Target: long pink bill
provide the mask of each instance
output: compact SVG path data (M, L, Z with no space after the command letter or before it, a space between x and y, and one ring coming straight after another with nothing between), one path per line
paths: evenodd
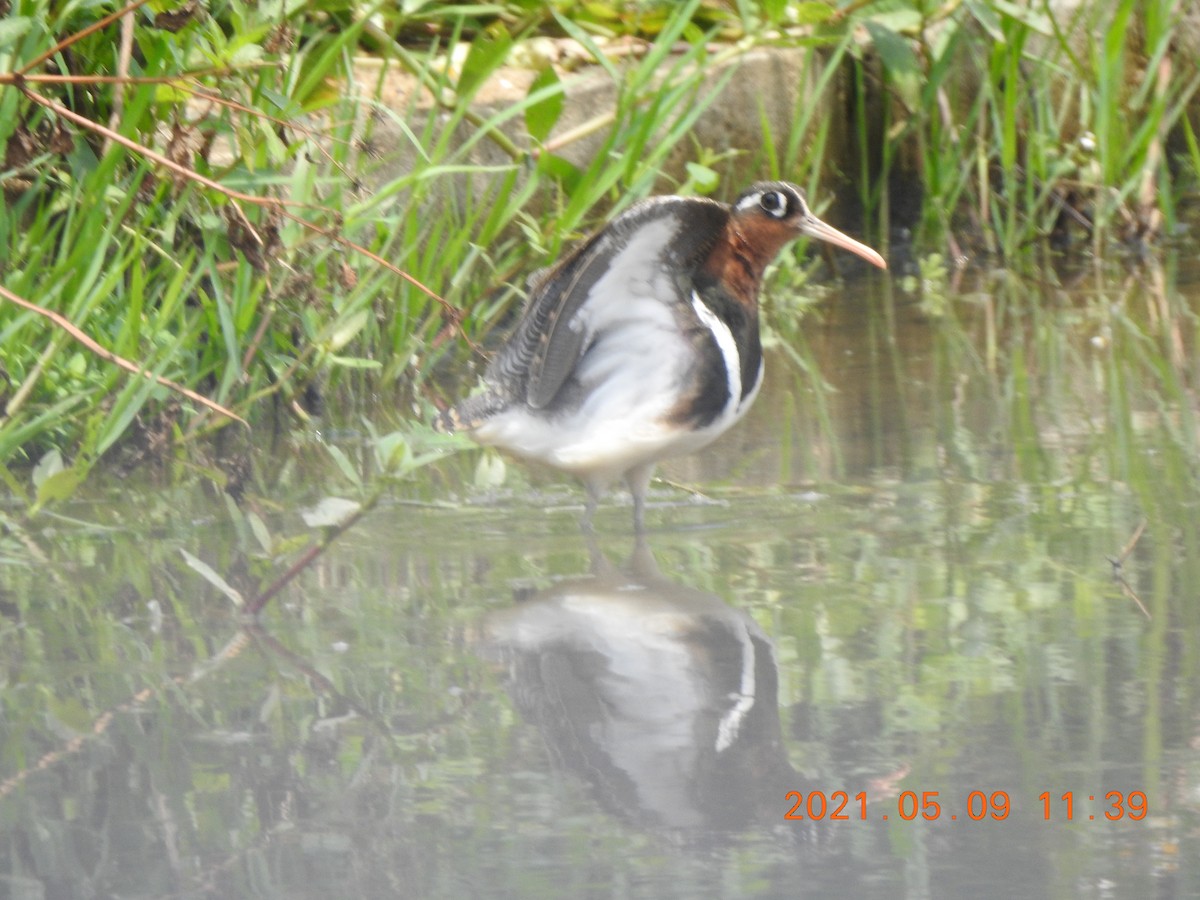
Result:
M801 223L799 229L801 233L815 239L824 241L858 255L879 268L886 269L887 264L883 257L873 249L830 226L810 214Z

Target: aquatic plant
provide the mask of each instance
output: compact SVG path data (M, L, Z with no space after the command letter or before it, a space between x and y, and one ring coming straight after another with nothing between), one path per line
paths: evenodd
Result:
M607 214L653 191L726 191L735 160L729 151L691 144L694 124L737 71L723 64L767 44L802 48L805 83L787 130L760 110L762 145L746 154L756 170L814 186L842 177L852 182L871 229L886 241L891 224L913 214L890 195L899 173L920 183L916 238L955 261L972 248L1012 256L1039 239L1086 234L1091 252L1105 253L1113 237L1147 240L1173 226L1181 190L1193 187L1200 151L1185 114L1200 77L1177 52L1180 8L1170 0L1085 7L1070 21L1004 2L858 4L713 2L405 4L393 8L228 2L153 12L145 1L84 7L28 0L0 22L0 146L5 147L0 218L0 476L34 508L69 496L101 457L127 468L146 458L168 460L237 492L253 469L236 418L300 429L331 408L337 422L354 422L384 399L417 416L437 361L449 353L459 369L520 301L522 275ZM616 103L570 128L559 125L565 98L580 76L529 51L528 37L565 37L616 86ZM500 67L519 58L537 71L520 99L484 103L479 95ZM833 123L844 109L854 126L852 154L835 142ZM585 138L594 142L591 156L572 161L567 150ZM413 88L397 101L391 76L404 71ZM673 174L667 158L687 146L690 165ZM795 285L809 277L786 260L780 272ZM375 162L383 154L404 164L387 175ZM382 62L373 69L354 64L364 50ZM1106 40L1079 44L1075 36L1095 32Z

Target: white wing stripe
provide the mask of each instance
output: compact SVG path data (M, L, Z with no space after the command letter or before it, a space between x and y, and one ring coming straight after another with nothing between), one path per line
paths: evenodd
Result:
M728 398L725 408L719 418L723 419L739 407L742 397L741 370L740 357L736 342L729 327L704 303L697 291L692 292L692 305L702 323L710 330L722 356L727 376Z

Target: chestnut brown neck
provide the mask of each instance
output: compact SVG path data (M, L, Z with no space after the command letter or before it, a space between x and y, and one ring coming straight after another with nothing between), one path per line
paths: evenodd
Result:
M763 273L782 247L795 236L790 229L778 222L765 221L757 217L746 217L734 215L727 222L720 238L701 268L726 287L731 297L744 306L752 309L756 307Z

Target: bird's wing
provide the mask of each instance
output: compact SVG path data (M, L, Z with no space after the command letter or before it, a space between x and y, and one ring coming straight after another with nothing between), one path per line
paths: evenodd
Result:
M548 273L537 273L531 281L531 300L509 346L509 358L501 363L513 374L525 368L526 401L532 408L543 408L551 403L578 363L593 336L594 323L611 315L620 316L619 308L599 315L593 304L620 303L638 290L657 289L664 303L688 302L682 278L671 278L669 272L688 277L702 263L719 236L730 214L726 206L707 199L669 197L649 200L635 206L609 224Z

